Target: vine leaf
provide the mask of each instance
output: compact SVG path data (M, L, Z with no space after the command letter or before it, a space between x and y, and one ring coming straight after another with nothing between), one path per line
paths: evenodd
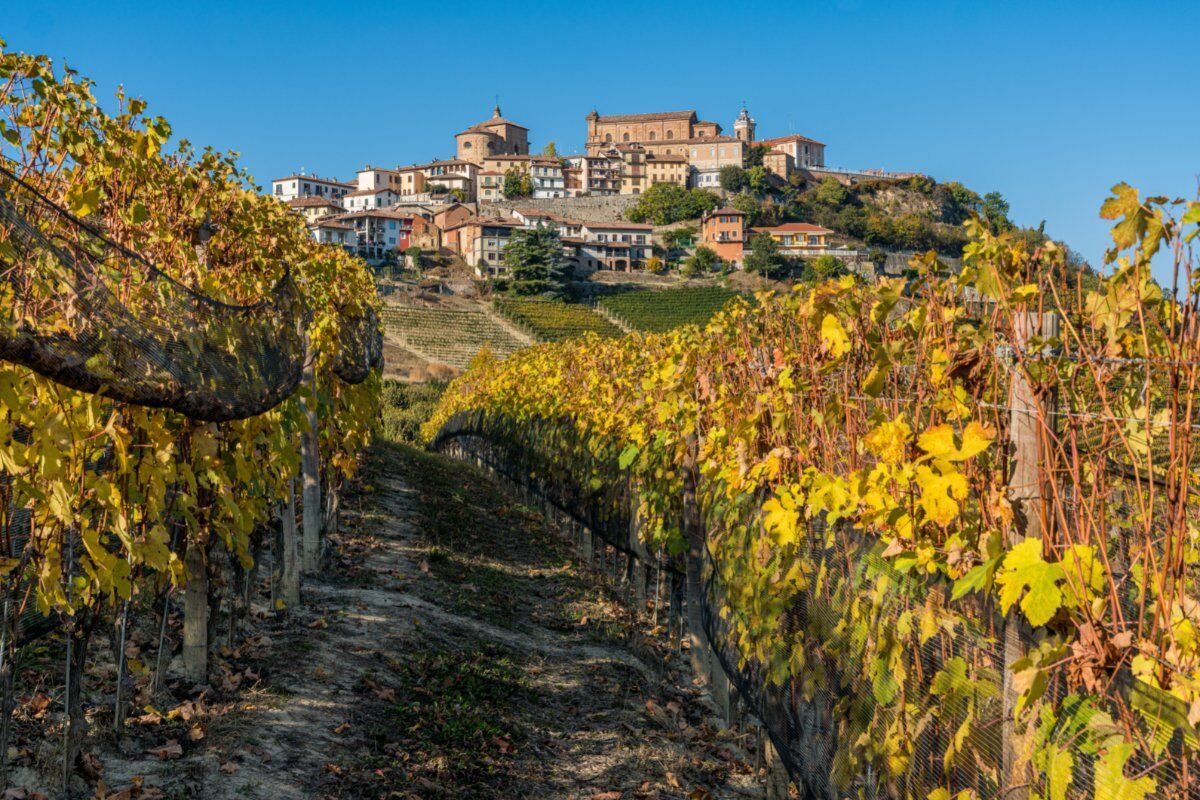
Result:
M821 339L834 358L841 358L850 348L849 338L846 331L839 320L832 314L826 314L822 321L821 328Z
M991 444L995 437L994 429L973 421L963 430L961 447L955 443L955 435L953 427L948 424L938 425L922 433L918 440L918 445L933 458L953 462L967 460L982 452Z
M1030 537L1012 548L1005 557L996 580L1000 587L1000 598L1002 610L1006 613L1017 602L1030 623L1035 626L1041 626L1047 623L1062 606L1063 595L1057 583L1064 578L1061 565L1046 562L1042 556L1042 539Z
M639 449L636 444L630 443L621 453L618 460L618 467L623 470L628 469L638 455Z
M1146 776L1130 780L1125 774L1125 766L1134 751L1134 744L1124 742L1110 746L1098 761L1096 766L1094 800L1143 800L1156 791L1157 785L1153 778Z

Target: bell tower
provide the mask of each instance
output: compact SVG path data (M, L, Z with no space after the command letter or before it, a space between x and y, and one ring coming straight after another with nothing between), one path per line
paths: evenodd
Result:
M741 111L734 123L734 131L735 137L749 144L753 143L755 139L756 123L754 119L749 116L745 103L744 102Z

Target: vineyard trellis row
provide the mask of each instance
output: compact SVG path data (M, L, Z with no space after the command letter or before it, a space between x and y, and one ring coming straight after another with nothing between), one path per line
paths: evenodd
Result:
M1115 798L1194 797L1200 712L1200 532L1193 436L1200 365L1199 293L1190 246L1200 225L1200 203L1151 197L1119 184L1101 214L1115 221L1106 277L1069 270L1059 246L970 224L963 269L952 275L930 254L913 259L914 279L862 284L851 277L732 304L703 329L541 345L498 362L482 359L452 385L424 432L429 439L462 414L474 414L483 436L537 431L523 446L553 452L553 473L601 491L616 465L634 491L645 547L675 558L686 573L692 611L708 606L707 619L689 619L693 633L707 631L734 681L743 686L805 786L817 796L970 797L1014 796ZM1156 256L1175 264L1172 286L1157 285L1149 269Z
M114 115L100 110L89 81L41 56L7 52L0 44L0 353L0 589L0 782L6 783L17 655L31 636L52 626L65 647L62 710L62 792L69 793L82 733L81 680L95 633L110 627L117 669L110 722L120 737L134 692L161 698L172 650L171 611L181 610L183 665L190 681L204 683L220 625L231 645L249 608L258 563L271 554L270 606L284 613L299 602L301 573L318 570L326 539L337 527L341 487L353 474L377 418L382 341L373 281L363 264L335 248L318 246L284 205L258 194L232 155L194 149L184 140L168 151L171 129L164 119L147 115L145 102L118 94ZM138 617L153 619L158 635L151 658L127 659L126 634Z

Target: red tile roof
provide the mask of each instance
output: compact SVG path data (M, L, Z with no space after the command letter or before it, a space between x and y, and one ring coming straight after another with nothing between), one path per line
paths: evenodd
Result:
M352 187L356 185L355 183L338 181L337 179L324 178L312 175L307 175L293 174L287 176L273 179L273 183L276 182L295 179L309 180L315 182L333 185Z
M696 111L692 110L685 111L661 112L634 114L599 116L597 120L601 123L618 123L680 119L694 119Z
M796 222L770 227L765 227L753 228L752 230L758 232L784 232L833 234L835 232L821 226L808 223Z
M797 141L820 145L824 146L824 143L818 141L798 134L790 134L785 136L768 139L758 140L752 144L772 146L770 145L780 144L792 141Z
M312 196L294 198L285 202L291 207L329 207L342 208L342 206L334 200L327 198Z

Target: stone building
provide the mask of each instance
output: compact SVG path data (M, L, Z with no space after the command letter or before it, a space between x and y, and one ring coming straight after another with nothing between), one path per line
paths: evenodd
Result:
M795 168L821 167L825 166L825 145L819 141L797 134L762 140L755 144L770 146L772 151L782 152L790 156Z
M594 109L587 117L587 135L586 146L589 154L594 155L620 144L641 143L648 151L661 152L651 147L656 143L660 145L694 139L720 136L722 132L721 126L714 122L699 120L694 110L670 112L602 116Z
M494 155L529 155L528 128L503 118L499 105L494 107L492 117L485 121L471 126L455 136L457 147L457 159L481 165L486 157Z

